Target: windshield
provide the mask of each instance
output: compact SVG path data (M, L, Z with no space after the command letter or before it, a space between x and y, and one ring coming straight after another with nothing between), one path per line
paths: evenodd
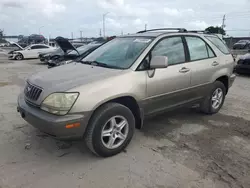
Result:
M114 39L100 47L94 51L82 60L83 61L94 61L106 64L110 66L116 67L118 68L125 69L129 68L144 50L150 43L152 40L152 38L140 37L128 37L126 38L118 38Z

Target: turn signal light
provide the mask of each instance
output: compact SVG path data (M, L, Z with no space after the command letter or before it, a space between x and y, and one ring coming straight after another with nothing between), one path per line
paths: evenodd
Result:
M75 128L80 126L80 123L72 123L74 124L69 124L65 126L67 128L65 129Z

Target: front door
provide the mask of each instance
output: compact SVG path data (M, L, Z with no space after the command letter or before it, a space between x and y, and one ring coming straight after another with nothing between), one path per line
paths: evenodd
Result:
M151 52L150 56L167 56L169 65L167 68L152 70L148 70L147 83L147 97L144 101L145 107L145 115L147 115L181 105L189 101L188 89L190 88L191 70L187 62L186 64L186 59L182 37L178 36L179 37L171 37L165 38L156 44L156 45ZM153 75L151 71L155 71Z

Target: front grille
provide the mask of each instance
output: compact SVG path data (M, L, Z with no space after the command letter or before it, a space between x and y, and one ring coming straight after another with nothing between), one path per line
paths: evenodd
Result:
M250 59L240 59L238 62L238 64L246 65L250 65Z
M25 96L29 99L35 101L38 99L42 91L42 89L36 86L32 85L31 84L27 82L26 86L24 90Z
M245 59L243 64L248 65L250 65L250 59Z

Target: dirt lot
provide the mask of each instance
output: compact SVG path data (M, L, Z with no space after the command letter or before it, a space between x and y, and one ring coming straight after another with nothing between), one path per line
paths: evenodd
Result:
M17 96L24 84L26 78L37 71L45 70L46 66L39 64L39 60L9 61L0 54L0 188L53 188L57 187L68 188L118 188L122 187L141 188L217 188L229 187L250 188L250 77L238 77L228 95L221 113L211 116L202 115L192 110L181 110L166 114L147 120L142 130L137 130L134 138L126 151L116 156L104 159L93 156L86 148L83 142L65 142L57 141L45 135L26 123L16 111L16 104Z

